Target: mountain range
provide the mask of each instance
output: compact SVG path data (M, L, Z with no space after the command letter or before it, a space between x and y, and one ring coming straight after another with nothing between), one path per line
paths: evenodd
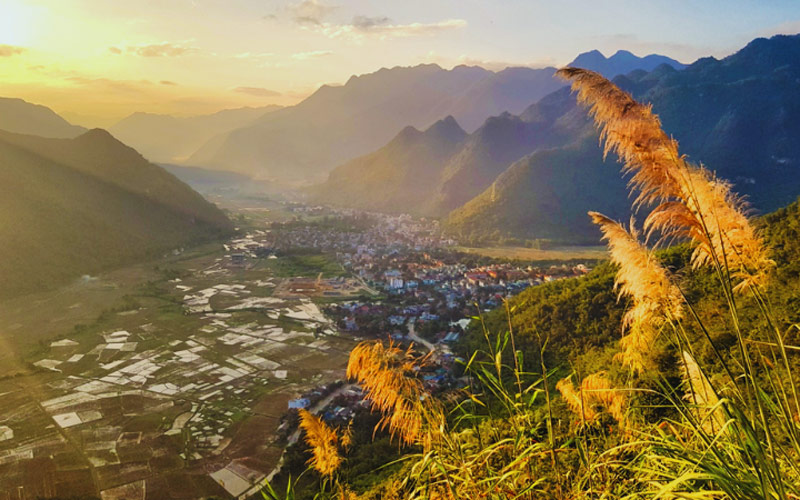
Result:
M554 67L540 70L520 68L515 77L524 79L528 84L518 87L519 93L514 93L508 81L509 75L503 72L496 73L477 67L460 66L447 71L434 64L378 70L374 73L351 77L344 86L323 86L300 104L265 115L251 125L214 138L187 160L187 164L248 173L285 182L308 182L313 179L322 180L331 168L344 161L378 148L407 126L426 128L443 117L452 115L467 127L479 125L486 117L509 107L520 109L564 84L553 79ZM509 92L496 92L494 84L507 88Z
M350 78L344 86L324 86L301 103L264 116L250 125L213 138L184 163L216 169L233 170L285 182L305 183L323 180L328 172L337 165L380 148L408 126L423 130L450 115L468 132L474 132L487 118L506 112L518 114L542 97L565 85L553 77L556 68L510 67L496 73L479 67L460 66L447 70L433 64L410 67L397 67ZM607 59L597 51L579 56L590 60L609 76L639 68L648 68L657 63L667 63L681 69L682 64L666 57L653 55L639 58L627 52L620 52Z
M176 178L115 139L106 131L95 129L71 139L57 139L0 131L0 183L3 187L3 195L0 199L0 227L4 228L0 242L0 271L3 281L0 297L9 297L57 286L75 280L86 274L92 274L125 264L160 255L173 249L211 240L232 232L233 227L225 214Z
M643 57L639 57L626 50L620 50L611 56L606 58L599 50L593 50L581 54L567 66L587 69L601 74L607 78L613 78L618 75L623 75L636 70L643 70L649 72L664 64L678 70L684 69L686 65L674 59L662 55L652 54Z
M123 142L135 148L151 161L162 162L174 162L184 160L211 139L216 136L247 125L267 113L280 109L276 104L257 108L248 107L224 110L213 114L184 117L177 117L168 115L138 112L126 117L109 128L109 132Z
M454 234L473 241L488 241L504 236L576 242L596 241L598 234L590 228L584 212L593 208L617 217L626 217L626 208L607 200L618 200L624 185L615 162L608 159L603 167L596 129L567 88L558 89L517 115L506 113L490 118L460 143L461 147L434 169L439 175L435 186L426 186L427 200L407 208L377 199L368 205L371 209L414 212L420 215L444 216L445 227ZM681 70L664 63L649 71L637 69L613 80L640 101L651 103L661 118L666 131L674 136L693 161L703 162L722 177L733 182L737 191L745 193L758 211L771 211L793 200L800 191L800 178L794 170L800 162L800 145L794 138L800 134L800 95L796 90L800 67L800 36L777 36L770 39L757 39L736 53L721 60L703 58ZM335 168L327 182L311 190L312 199L348 206L369 198L375 186L368 179L381 176L377 172L388 168L406 170L423 160L389 157L385 148L382 155L369 155ZM450 144L430 144L426 147L449 152ZM575 60L592 62L597 58L590 53ZM345 195L337 195L335 186L348 185Z

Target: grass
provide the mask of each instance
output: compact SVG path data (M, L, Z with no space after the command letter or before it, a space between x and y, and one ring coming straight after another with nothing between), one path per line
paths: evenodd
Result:
M266 260L265 266L273 272L276 277L316 277L321 274L323 278L333 278L347 275L346 272L333 256L325 254L314 254L310 255L302 254L291 254L274 259L270 259Z
M505 259L531 261L553 261L551 262L578 260L602 260L607 258L608 254L606 247L602 246L566 246L547 249L539 249L517 246L485 247L457 247L452 248L456 251L480 255L498 259Z

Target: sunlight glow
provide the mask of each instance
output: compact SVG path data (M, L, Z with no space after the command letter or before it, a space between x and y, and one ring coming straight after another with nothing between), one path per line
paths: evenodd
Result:
M4 44L18 46L27 46L32 40L34 19L38 9L34 7L10 0L3 0L0 4L0 44Z

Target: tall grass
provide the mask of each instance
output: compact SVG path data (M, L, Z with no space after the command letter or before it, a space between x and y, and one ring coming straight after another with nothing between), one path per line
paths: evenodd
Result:
M676 280L662 269L655 271L643 245L637 259L618 249L634 245L637 235L621 230L620 226L598 214L592 214L612 248L611 258L619 267L618 282L623 284L621 292L632 297L636 311L642 302L654 300L661 305L645 308L645 328L659 328L678 349L684 366L685 398L664 382L663 391L678 418L642 430L640 442L644 449L633 467L636 486L651 497L797 499L800 484L797 476L800 446L797 424L800 405L783 335L766 298L769 273L774 264L768 257L768 250L748 219L743 201L704 168L691 164L677 152L677 143L662 131L659 120L651 111L599 75L589 71L568 68L559 71L559 75L570 80L580 102L587 104L599 127L607 151L617 151L624 164L624 170L632 174L630 186L638 206L655 205L643 223L650 235L660 233L663 238L678 237L688 239L695 248L691 260L695 267L708 266L716 273L719 290L725 299L728 321L721 325L698 325L704 333L713 328L731 328L736 337L737 356L722 352L707 335L702 339L718 357L726 374L713 383L692 353L700 347L687 336L687 326L676 307L693 309L689 302L674 303ZM760 331L744 331L738 292L756 303L763 323L768 327ZM646 354L647 347L628 344L623 347ZM637 279L650 270L655 279Z
M657 115L598 74L568 67L557 73L570 81L580 103L587 106L599 128L606 153L613 152L621 159L637 211L647 211L640 233L633 220L627 227L598 213L589 213L609 244L611 259L618 267L615 286L621 299L630 303L623 320L619 353L615 357L625 378L605 371L582 375L577 372L553 383L554 371L544 365L547 340L539 334L540 362L531 372L517 347L510 319L515 310L507 305L508 331L493 335L483 327L486 346L464 363L467 388L442 400L426 392L418 377L418 367L428 361L396 346L370 342L359 345L351 356L347 375L361 384L383 418L381 423L408 451L390 489L397 498L529 498L582 499L608 498L757 499L800 500L800 401L793 371L795 346L789 346L768 299L772 261L764 242L748 218L746 207L725 182L680 155L677 142L664 133ZM711 269L722 307L712 319L703 319L683 289L681 279L660 264L654 248L678 239L692 244L691 266ZM658 372L655 356L668 353L679 364L680 382ZM729 332L735 340L733 349L717 345L711 332ZM657 412L645 412L637 403L644 395L661 402ZM556 425L555 413L573 415L567 427Z

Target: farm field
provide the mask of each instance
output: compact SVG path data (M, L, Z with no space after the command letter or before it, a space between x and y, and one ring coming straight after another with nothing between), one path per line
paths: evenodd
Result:
M609 256L606 247L598 246L564 246L545 249L539 249L517 246L485 247L469 247L457 246L453 250L481 255L492 258L533 261L558 261L581 260L600 260L605 259Z
M347 280L328 258L249 258L242 264L231 256L247 251L248 237L224 244L210 245L153 262L86 279L62 290L1 304L3 388L0 405L0 500L79 495L97 496L104 500L215 497L237 497L267 476L276 466L284 448L277 432L289 401L311 388L344 378L345 361L356 339L339 334L314 301L314 297L360 293L358 282Z

